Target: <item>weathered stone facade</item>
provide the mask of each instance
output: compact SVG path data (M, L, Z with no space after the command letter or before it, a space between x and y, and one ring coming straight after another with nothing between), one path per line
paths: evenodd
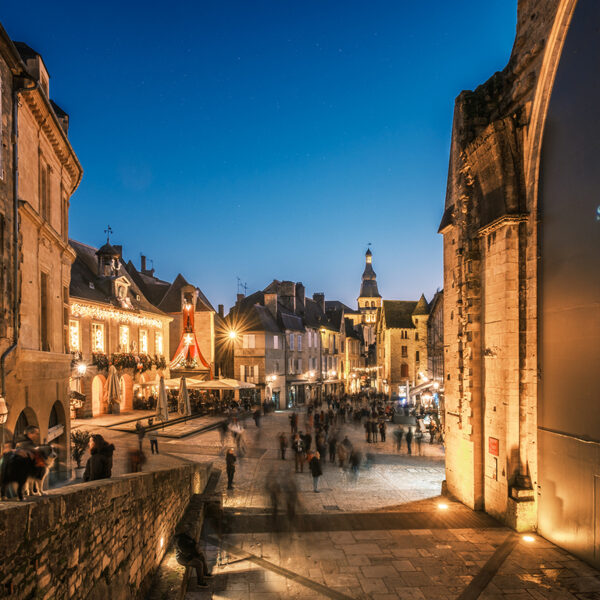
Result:
M42 440L59 442L59 460L53 475L68 475L70 459L67 451L70 431L68 387L71 360L67 340L70 269L74 254L68 243L68 217L69 199L81 180L82 170L68 139L68 116L50 99L49 76L41 56L25 44L16 42L11 50L15 61L11 77L4 71L7 93L15 87L19 87L17 118L12 124L14 131L2 131L12 137L2 141L18 142L18 201L19 225L16 281L13 270L16 254L11 250L7 257L10 263L10 285L6 282L11 293L3 298L3 302L11 301L16 291L19 312L17 326L17 344L4 363L6 401L9 411L6 427L8 440L19 436L26 424L39 426ZM4 160L4 155L2 167L6 180L14 178L14 165ZM13 232L4 229L2 239L12 245ZM2 115L2 124L10 125L11 120ZM3 32L4 43L8 49L10 41ZM6 331L12 342L15 331ZM10 190L10 202L14 200L14 190ZM2 193L9 193L7 186Z
M538 272L540 212L538 202L539 160L547 111L557 66L576 1L568 0L521 0L518 5L517 35L508 65L473 92L462 92L456 100L445 211L439 231L444 235L444 316L447 489L470 507L483 509L520 531L537 527L538 469L537 423L538 407Z
M148 591L153 575L167 548L176 525L184 513L192 494L204 491L211 464L189 464L173 469L137 474L71 486L51 492L42 499L20 503L1 503L0 508L0 596L18 600L32 597L47 600L88 598L92 600L142 598Z

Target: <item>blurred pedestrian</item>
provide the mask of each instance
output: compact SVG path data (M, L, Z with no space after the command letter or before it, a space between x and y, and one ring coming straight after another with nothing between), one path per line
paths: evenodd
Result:
M226 455L226 469L228 481L227 489L229 490L233 489L233 482L236 466L236 456L233 448L229 448Z
M310 461L309 465L313 479L313 488L315 493L319 493L318 487L319 477L322 476L322 471L319 452L315 452Z
M335 435L332 435L328 442L329 450L329 459L331 463L335 463L336 454L337 440Z
M281 460L285 460L285 455L288 444L287 438L284 432L279 433L279 438L280 456Z
M407 432L406 435L407 451L410 456L412 454L411 447L413 436L412 427L409 427Z
M403 437L404 433L403 428L399 427L397 428L396 428L394 432L394 436L396 444L396 450L399 454L401 452L402 442Z
M417 444L417 451L419 456L423 455L422 454L422 445L423 435L422 431L418 430L415 434L415 440Z
M221 421L219 425L219 430L220 436L221 446L225 445L226 438L228 430L228 426L227 421Z
M295 471L298 472L298 471L303 472L304 460L304 454L305 450L304 447L304 443L300 436L301 435L296 434L293 443L292 448L294 452L295 464Z
M384 442L386 441L386 424L384 420L382 419L379 423L379 430L381 441Z
M146 431L144 427L141 422L142 421L137 420L135 428L138 439L138 443L140 452L142 451L143 439L145 436Z

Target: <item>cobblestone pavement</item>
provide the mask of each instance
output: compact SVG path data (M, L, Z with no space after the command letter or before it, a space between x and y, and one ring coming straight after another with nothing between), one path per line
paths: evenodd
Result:
M309 473L291 474L298 484L302 513L292 526L272 519L267 513L268 499L264 489L267 475L273 471L293 471L293 461L278 458L276 438L279 431L289 432L287 413L266 416L259 431L251 424L247 431L247 456L239 460L232 493L224 490L224 475L220 482L232 532L224 537L217 552L218 540L210 539L206 554L215 567L208 591L190 582L186 600L223 599L275 600L293 598L449 600L499 599L518 600L600 600L600 573L535 534L529 541L487 517L438 495L444 475L443 447L423 445L423 456L396 455L391 442L368 445L373 456L370 467L361 470L356 482L336 466L326 464L319 494L314 494ZM165 452L182 458L211 461L223 469L223 455L218 432L209 432L182 440L162 443ZM168 555L163 564L164 579L152 598L176 598L183 569ZM353 443L367 449L361 429L346 428Z

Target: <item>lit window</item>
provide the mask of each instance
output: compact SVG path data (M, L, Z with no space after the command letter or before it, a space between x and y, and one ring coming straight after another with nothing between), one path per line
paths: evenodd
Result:
M139 345L140 353L147 354L148 352L148 334L147 330L140 330L139 335Z
M104 325L99 323L92 323L91 329L92 341L92 353L105 353Z
M81 352L80 337L80 326L79 321L75 320L70 320L69 325L69 332L70 348L71 352Z
M121 352L129 352L129 346L130 340L129 331L129 327L121 325L119 328L119 343Z
M279 337L276 335L274 335L273 338L273 347L274 349L278 349L279 347Z
M243 348L246 348L251 349L255 348L255 335L253 334L245 334L247 335L243 335Z
M297 350L300 351L302 350L302 336L301 334L297 334Z
M164 355L163 354L163 338L162 333L156 331L155 336L155 353L160 356Z
M289 335L289 346L290 350L294 350L294 335L295 334L291 333Z

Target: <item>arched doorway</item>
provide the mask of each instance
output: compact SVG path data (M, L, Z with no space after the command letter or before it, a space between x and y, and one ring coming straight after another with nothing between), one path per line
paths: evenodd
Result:
M66 421L64 407L60 401L56 401L52 407L49 419L47 441L52 444L58 456L49 474L49 483L50 485L59 480L65 480L67 473L67 440Z
M106 381L103 375L96 375L92 382L92 416L96 416L103 413L103 409L104 390Z
M26 407L19 415L15 424L13 435L13 443L15 444L23 438L25 428L31 425L39 427L39 423L37 417L35 413L30 407Z
M121 377L119 381L120 387L120 407L121 411L132 410L133 406L133 380L131 376L125 373Z

